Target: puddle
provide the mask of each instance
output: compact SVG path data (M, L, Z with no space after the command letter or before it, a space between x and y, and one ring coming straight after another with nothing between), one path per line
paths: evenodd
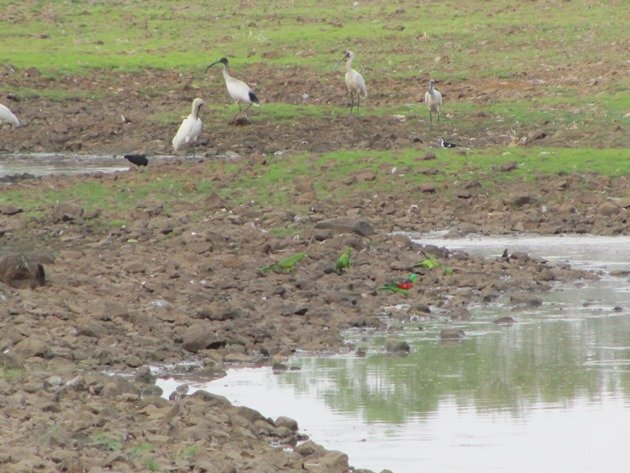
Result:
M326 448L348 452L352 466L378 471L387 467L395 473L440 472L621 471L626 462L625 447L630 434L630 278L608 276L609 270L630 269L630 238L575 236L443 240L436 235L420 237L420 241L497 258L506 248L555 261L568 261L578 267L599 269L605 273L600 281L560 286L545 296L542 307L516 312L505 306L472 308L473 320L456 325L467 333L463 341L447 345L440 342L439 331L448 325L428 319L405 324L401 336L413 347L410 356L396 359L383 353L384 333L364 342L362 331L347 332L350 339L367 346L367 356L341 355L324 358L298 355L288 363L301 369L274 374L270 368L230 369L226 377L206 384L191 384L191 391L202 389L228 397L233 403L254 408L269 417L286 415L299 421L300 429ZM181 381L162 379L158 383L167 396ZM492 321L508 314L519 322L509 327L495 325Z

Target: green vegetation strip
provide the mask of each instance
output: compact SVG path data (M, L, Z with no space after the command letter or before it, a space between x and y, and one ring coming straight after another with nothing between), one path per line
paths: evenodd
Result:
M560 175L569 173L586 174L594 173L614 177L630 176L630 161L624 149L507 148L484 150L472 150L464 154L456 148L435 150L438 159L425 161L417 159L425 153L414 149L395 151L340 151L323 154L304 154L289 156L268 156L266 164L252 167L248 162L236 163L209 162L204 176L223 175L227 177L219 184L203 177L172 172L166 172L149 180L136 177L115 182L88 179L57 189L42 188L5 190L0 194L0 203L17 205L35 217L39 217L43 209L53 204L68 201L73 201L87 210L102 210L105 216L114 215L109 224L115 226L124 224L117 214L135 208L139 202L153 201L163 203L168 207L175 200L181 201L202 202L207 194L215 192L237 204L251 201L282 205L293 200L288 197L295 194L296 179L311 179L319 198L343 197L355 191L386 192L427 182L454 184L461 181L478 180L486 187L510 180L531 180L540 174ZM375 177L368 181L347 182L348 177L371 170ZM518 166L510 172L500 172L500 166L514 162ZM423 173L427 170L436 170L437 174Z

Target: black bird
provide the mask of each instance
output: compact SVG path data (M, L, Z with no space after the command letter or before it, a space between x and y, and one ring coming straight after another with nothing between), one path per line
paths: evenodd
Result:
M137 166L147 166L148 164L148 158L143 154L128 154L123 157L133 164Z
M452 148L457 146L457 144L449 142L446 141L441 138L439 140L440 146L444 147L445 148Z

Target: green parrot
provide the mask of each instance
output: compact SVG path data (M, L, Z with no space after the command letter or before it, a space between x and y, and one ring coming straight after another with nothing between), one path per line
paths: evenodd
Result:
M264 266L261 268L263 272L268 272L272 271L278 273L287 273L292 271L295 269L295 265L305 257L305 253L300 252L293 255L277 262L269 265Z
M452 275L454 270L450 267L445 265L436 258L433 254L429 253L424 253L425 259L419 263L413 266L418 267L425 268L431 270L435 268L443 268L443 275Z
M379 288L379 290L385 290L398 293L406 294L408 290L412 288L417 279L417 275L412 273L407 278L397 281L387 283Z
M345 247L342 253L336 261L335 266L338 274L342 273L344 269L347 269L350 265L350 261L351 247Z

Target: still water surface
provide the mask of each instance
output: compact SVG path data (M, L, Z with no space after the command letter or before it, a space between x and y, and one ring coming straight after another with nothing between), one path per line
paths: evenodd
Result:
M27 173L37 176L54 175L69 175L102 172L104 173L129 170L129 164L124 158L120 157L97 155L82 155L38 153L22 154L0 155L0 178L13 175Z
M627 447L630 436L630 277L610 277L608 271L630 269L630 239L583 236L445 240L433 235L417 239L492 257L499 256L505 247L558 261L568 260L577 267L603 270L601 282L558 287L544 297L545 303L539 308L516 312L505 306L474 308L472 321L457 325L468 333L463 342L447 345L439 341L439 330L448 325L442 321L426 320L405 324L403 335L412 347L412 353L406 358L393 358L381 352L385 337L378 335L365 340L362 332L349 332L348 338L369 347L368 356L340 355L330 358L297 356L289 363L302 369L274 375L269 368L228 370L228 377L203 385L190 385L228 397L234 404L251 406L270 418L285 415L298 419L301 430L323 446L348 452L352 466L378 471L387 467L395 473L439 472L628 472ZM491 321L506 314L519 320L511 327L496 326ZM158 383L168 393L179 383L165 378Z

